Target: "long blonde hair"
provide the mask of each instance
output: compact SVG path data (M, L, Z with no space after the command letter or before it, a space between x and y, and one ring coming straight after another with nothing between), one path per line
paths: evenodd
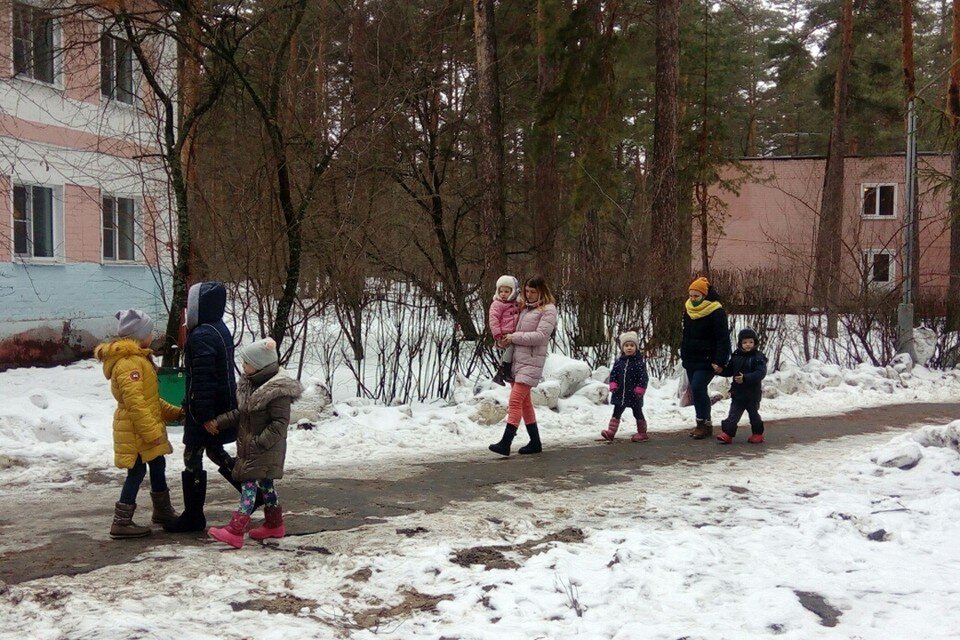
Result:
M524 289L528 287L537 289L539 295L539 299L537 305L539 309L549 304L555 304L556 300L544 277L540 275L536 275L527 279L524 284ZM525 290L524 292L524 300L526 300Z

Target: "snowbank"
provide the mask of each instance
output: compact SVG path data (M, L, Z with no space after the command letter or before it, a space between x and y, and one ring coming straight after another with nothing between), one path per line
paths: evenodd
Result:
M898 436L872 454L871 460L882 467L893 467L905 470L911 469L919 464L924 455L924 450L930 448L945 448L960 453L960 419L944 426L934 425L929 425L918 431Z

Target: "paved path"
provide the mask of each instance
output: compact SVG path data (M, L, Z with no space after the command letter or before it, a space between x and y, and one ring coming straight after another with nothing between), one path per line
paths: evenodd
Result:
M687 437L687 431L657 432L647 444L631 444L627 433L611 444L600 442L560 448L550 447L549 432L545 433L546 450L542 455L502 458L485 451L485 443L478 443L477 460L418 463L409 476L398 480L341 478L285 479L280 487L284 503L296 511L322 505L324 515L298 515L287 519L287 530L293 536L332 530L344 530L416 511L437 512L452 502L511 500L497 489L498 484L528 482L531 491L574 488L622 482L624 469L646 474L650 465L708 461L727 456L757 456L791 445L908 427L922 423L946 423L960 416L960 403L896 405L856 411L838 416L793 419L767 422L767 444L756 447L742 442L750 430L742 425L736 446L722 447L712 440L694 441ZM106 566L130 562L143 551L166 544L200 545L206 538L204 534L168 535L161 531L141 540L111 541L106 536L116 486L114 480L95 488L64 489L58 497L37 504L0 496L0 537L31 535L23 528L33 526L45 534L53 530L64 532L41 546L0 554L0 581L16 583L43 577L82 573ZM236 496L215 473L211 473L207 515L218 524L231 509ZM147 521L149 509L142 509L139 521ZM522 431L516 444L526 441Z

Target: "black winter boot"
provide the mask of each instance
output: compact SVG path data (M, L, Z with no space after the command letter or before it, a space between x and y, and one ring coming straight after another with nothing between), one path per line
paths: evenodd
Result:
M195 474L188 471L182 471L184 510L173 522L164 525L165 531L173 533L196 532L204 531L207 526L203 509L205 501L207 475L205 471L200 471Z
M241 483L233 478L233 472L236 462L236 458L230 458L228 462L218 468L218 472L240 493L242 493L242 488ZM264 503L264 499L261 491L258 487L256 495L254 507L255 510L261 507Z
M500 442L488 446L489 450L504 456L509 456L512 442L517 432L517 426L507 424Z
M542 447L539 435L538 427L536 423L526 425L526 429L530 438L530 442L518 450L518 454L534 454L542 452Z
M505 383L511 380L512 363L508 362L501 363L495 375L492 380L494 383L500 386L505 386Z

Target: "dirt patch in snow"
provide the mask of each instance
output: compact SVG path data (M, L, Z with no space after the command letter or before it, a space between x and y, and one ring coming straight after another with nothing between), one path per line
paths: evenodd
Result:
M318 606L318 601L298 597L291 594L284 594L274 597L261 598L240 602L231 602L230 606L235 611L247 610L252 611L265 611L269 613L294 615L298 614L305 608L311 611Z
M568 527L558 532L550 534L539 539L520 545L522 547L526 547L533 548L549 542L572 543L583 543L586 537L582 529L574 527Z
M480 546L456 551L451 558L452 563L465 567L478 564L484 565L485 570L496 569L514 569L519 568L519 564L507 558L504 554L503 550L513 550L513 546L504 545L500 546Z
M794 592L802 606L819 617L823 626L828 627L836 627L842 614L842 611L831 605L820 593L794 590Z
M372 576L372 570L368 567L358 570L347 577L348 579L359 582L368 582Z
M399 604L389 607L384 607L354 614L354 621L357 626L364 629L370 629L378 627L385 622L398 618L404 618L422 612L431 613L436 612L436 607L439 602L446 600L454 600L453 596L449 594L437 595L429 595L421 593L415 589L410 588L402 592L403 599Z
M485 570L496 569L515 569L520 567L519 563L507 557L505 553L512 553L524 560L547 550L545 546L550 543L582 543L586 537L581 528L569 527L536 539L513 545L479 546L455 551L450 560L455 564L466 567L478 564L484 565Z

